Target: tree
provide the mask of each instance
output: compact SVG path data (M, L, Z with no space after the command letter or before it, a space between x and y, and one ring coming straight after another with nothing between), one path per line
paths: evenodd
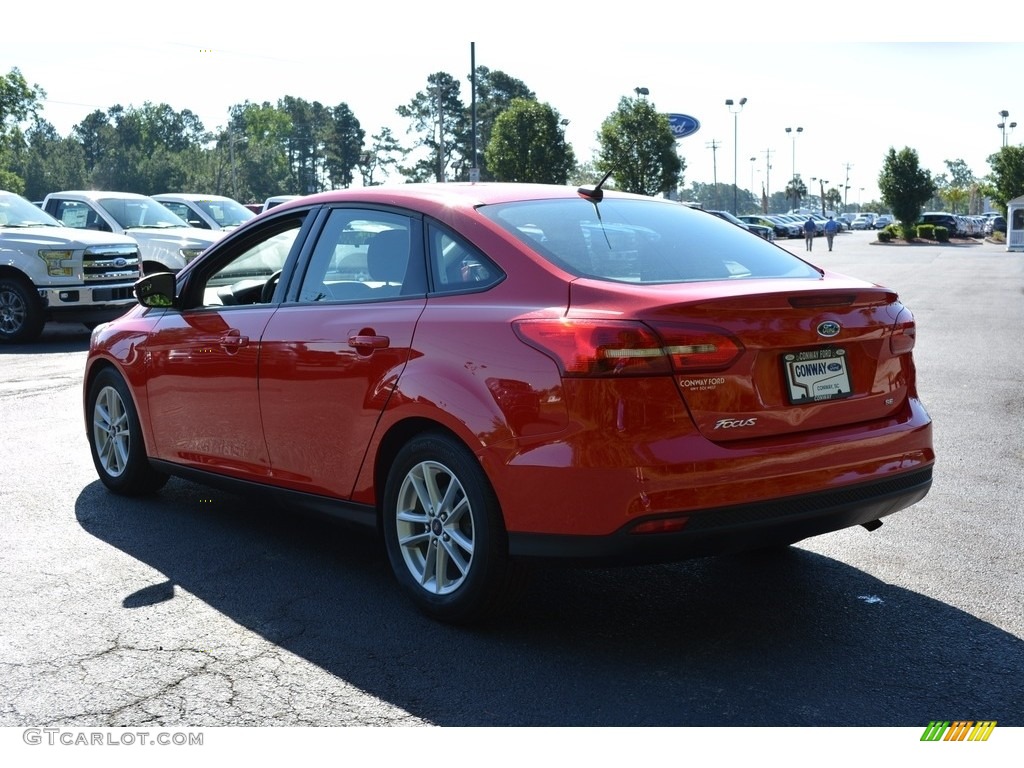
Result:
M905 237L913 237L913 228L921 212L921 207L934 193L935 185L930 173L920 167L916 150L906 147L897 153L893 147L889 149L878 178L878 186L884 203L892 212L897 221L901 223Z
M30 86L24 78L19 69L14 67L7 75L0 77L0 188L20 193L24 191L25 186L24 179L8 168L14 163L15 155L25 149L25 136L21 129L22 125L31 119L37 118L40 106L46 95L45 91L37 85Z
M379 133L372 136L372 143L370 149L362 152L357 166L364 186L371 186L377 183L375 176L378 170L388 173L392 169L397 168L408 154L397 141L388 127L383 127Z
M362 153L365 132L347 104L341 102L331 110L331 124L325 143L325 169L330 179L332 188L351 186L354 176L353 171L358 167Z
M717 183L709 184L693 182L684 197L687 201L697 203L707 210L731 210L734 197L734 188L733 184ZM745 211L761 211L761 202L751 193L744 190L737 190L738 210Z
M486 157L486 148L490 145L493 130L499 116L507 110L515 99L524 99L536 102L536 95L523 82L501 71L494 71L479 65L476 69L476 126L478 142L478 150L483 158L472 158L472 128L468 137L468 145L465 149L471 161L483 159L479 167L481 180L489 180L494 178L490 171ZM471 114L467 124L472 122Z
M575 164L574 152L566 142L558 113L548 105L518 97L497 117L485 155L487 165L496 180L507 181L565 184Z
M676 148L676 140L669 126L667 116L656 111L652 102L638 96L637 98L621 97L617 110L603 121L598 137L600 148L594 165L604 173L611 172L617 188L630 192L651 196L659 194L666 195L678 188L685 165Z
M992 170L987 187L989 195L995 205L1006 215L1008 202L1013 199L1024 194L1024 146L1008 146L1001 147L999 152L990 156L988 160Z
M806 185L801 178L800 174L796 174L788 183L785 190L785 196L787 203L791 200L793 201L791 208L793 211L799 209L801 200L807 195L808 191Z
M424 150L413 165L399 168L401 172L412 181L446 181L452 168L454 178L468 178L467 160L461 150L465 145L466 129L465 108L459 94L460 90L459 83L447 73L439 72L427 76L428 85L425 90L417 92L412 101L397 108L397 113L411 122L407 132L419 135L413 150L420 149Z
M950 206L953 213L965 212L971 199L971 191L977 180L963 159L951 160L944 161L949 173L949 180L943 175L935 180L941 196Z

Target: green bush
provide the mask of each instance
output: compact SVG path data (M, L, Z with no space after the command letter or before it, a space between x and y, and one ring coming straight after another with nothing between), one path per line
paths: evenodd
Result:
M889 227L887 227L877 232L877 237L878 241L884 243L888 243L892 241L893 237L893 233Z
M938 242L943 243L949 242L950 237L949 235L949 231L946 227L940 226L935 226L934 231L935 238Z
M917 237L922 239L931 240L936 239L935 225L931 224L921 224L916 226Z

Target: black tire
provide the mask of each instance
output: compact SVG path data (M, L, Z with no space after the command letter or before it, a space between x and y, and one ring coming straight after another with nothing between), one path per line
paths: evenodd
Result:
M109 490L120 495L135 496L155 493L167 482L168 476L154 469L149 462L136 409L128 387L118 371L108 368L99 373L91 384L87 400L88 439L94 464L101 481Z
M398 582L421 611L438 620L458 624L472 623L498 614L523 584L523 566L509 558L507 536L499 504L492 488L474 456L460 443L447 435L427 433L414 438L400 450L389 471L383 499L383 535L390 564Z
M36 293L26 281L11 277L0 278L0 343L27 343L37 340L41 333L45 322L43 307Z

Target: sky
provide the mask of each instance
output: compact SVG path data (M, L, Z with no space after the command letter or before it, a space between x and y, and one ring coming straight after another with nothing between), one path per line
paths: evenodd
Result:
M687 114L701 123L699 131L676 142L685 164L684 183L737 183L741 189L780 191L796 171L815 192L821 179L845 192L848 204L877 199L877 181L887 150L911 147L932 174L946 173L945 161L962 159L977 177L990 173L987 157L1002 146L1001 109L1022 127L1007 131L1007 143L1024 143L1024 88L1013 85L1013 72L1024 70L1024 42L985 40L971 34L999 29L1000 2L986 4L985 22L958 24L959 41L951 42L945 13L926 20L876 0L825 10L781 12L747 0L716 6L637 0L624 4L559 4L525 0L503 7L455 0L430 5L399 0L380 6L317 2L259 4L180 2L167 8L110 0L95 4L101 11L79 19L82 3L57 0L44 6L23 5L5 11L5 39L0 45L0 74L17 66L28 82L46 90L43 115L64 136L91 111L150 102L196 113L209 131L226 124L232 104L274 102L288 95L332 106L346 102L369 137L387 125L400 141L409 141L408 124L395 111L426 87L428 75L443 70L464 83L463 100L470 104L468 76L472 62L517 77L569 122L565 133L579 160L592 160L598 149L597 132L622 97L636 98L641 86L659 112ZM884 38L891 30L913 30L919 37ZM724 104L748 99L737 114Z

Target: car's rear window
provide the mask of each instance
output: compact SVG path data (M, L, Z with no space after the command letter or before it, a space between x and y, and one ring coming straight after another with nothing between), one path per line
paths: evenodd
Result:
M749 231L704 212L676 203L654 199L606 199L596 204L582 198L517 202L480 207L480 212L522 240L540 255L576 276L642 284L761 278L818 278L821 274L807 263Z

